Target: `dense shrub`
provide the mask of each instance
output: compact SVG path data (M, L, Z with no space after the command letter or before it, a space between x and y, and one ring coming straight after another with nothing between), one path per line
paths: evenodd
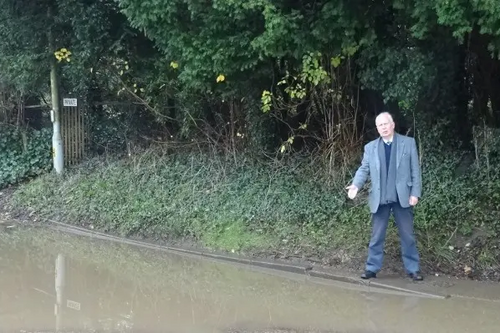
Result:
M39 131L28 128L24 129L9 125L0 124L0 188L13 184L31 177L37 176L50 170L51 164L51 130L43 129Z

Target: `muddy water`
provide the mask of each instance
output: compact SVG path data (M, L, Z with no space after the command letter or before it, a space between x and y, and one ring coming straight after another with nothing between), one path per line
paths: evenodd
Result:
M288 275L283 275L226 264L85 238L37 228L29 230L24 229L0 231L0 332L56 332L200 332L453 332L498 332L500 304L467 299L434 299L394 293Z

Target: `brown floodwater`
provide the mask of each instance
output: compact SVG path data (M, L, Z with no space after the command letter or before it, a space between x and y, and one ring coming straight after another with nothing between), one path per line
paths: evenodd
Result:
M42 228L16 228L0 231L0 332L270 332L474 332L498 332L500 303L453 297L445 299L423 297L401 292L395 292L359 285L336 282L219 262L73 235Z

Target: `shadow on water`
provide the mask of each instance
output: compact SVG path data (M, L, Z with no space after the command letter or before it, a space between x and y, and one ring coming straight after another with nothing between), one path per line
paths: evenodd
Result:
M345 289L342 285L316 283L306 277L272 275L262 271L250 270L243 267L173 255L123 244L117 244L36 228L0 234L0 314L1 332L148 332L305 333L347 332L352 333L403 332L496 332L496 318L498 310L472 300L461 301L430 299L392 293L373 292L362 288Z

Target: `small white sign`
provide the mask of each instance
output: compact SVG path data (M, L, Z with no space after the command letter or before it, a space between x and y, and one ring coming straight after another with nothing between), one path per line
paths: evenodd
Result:
M80 311L81 307L81 304L77 302L69 300L67 300L67 304L66 304L68 308L70 308L74 310Z
M63 106L67 107L77 107L77 99L75 98L64 98L63 101Z

